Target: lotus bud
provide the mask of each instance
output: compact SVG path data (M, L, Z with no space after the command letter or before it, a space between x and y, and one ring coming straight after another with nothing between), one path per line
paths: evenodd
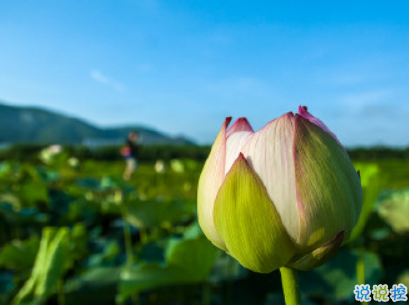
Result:
M346 151L337 138L324 123L310 114L305 107L299 107L299 114L288 113L270 122L256 133L245 118L240 118L228 129L231 118L226 119L213 145L200 177L198 188L198 215L200 226L207 237L214 245L227 252L245 267L256 272L267 273L284 266L302 270L309 270L322 264L334 255L340 246L348 240L359 217L362 201L362 190L359 176L355 170Z

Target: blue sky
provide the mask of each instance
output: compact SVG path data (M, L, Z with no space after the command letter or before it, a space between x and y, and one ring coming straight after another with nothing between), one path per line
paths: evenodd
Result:
M0 99L12 105L31 105L42 106L82 118L102 126L133 124L148 125L173 135L184 134L202 143L212 143L225 116L246 116L256 130L287 111L296 111L298 105L307 105L311 113L323 120L346 146L385 144L403 146L409 143L409 1L299 1L127 0L48 1L36 0L0 0Z

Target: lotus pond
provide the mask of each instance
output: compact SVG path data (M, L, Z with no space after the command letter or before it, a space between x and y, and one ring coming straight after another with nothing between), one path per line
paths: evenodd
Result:
M279 271L267 275L252 273L213 246L203 235L197 223L196 210L196 198L197 182L204 162L193 159L180 158L142 162L129 182L123 182L122 175L124 165L122 160L108 161L78 158L64 151L55 155L36 153L34 161L0 160L0 304L190 304L246 304L284 304ZM353 241L342 247L338 254L326 264L312 271L299 273L303 304L354 304L355 300L353 291L356 284L404 284L409 288L409 165L407 161L390 159L366 162L354 162L356 169L360 170L364 195L364 202L361 217L352 237Z

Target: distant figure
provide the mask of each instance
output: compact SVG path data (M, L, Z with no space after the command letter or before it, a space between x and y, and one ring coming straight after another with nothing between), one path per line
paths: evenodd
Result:
M124 147L122 147L121 151L121 155L125 158L126 162L126 167L123 176L124 179L128 181L131 177L136 168L137 164L137 159L139 147L137 143L139 136L139 134L135 132L130 132L126 141L126 143Z

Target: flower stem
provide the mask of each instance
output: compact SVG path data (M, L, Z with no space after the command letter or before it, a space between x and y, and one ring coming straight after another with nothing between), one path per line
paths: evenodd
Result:
M125 217L125 213L124 212L122 217L123 221L123 229L125 244L126 253L127 257L127 263L131 266L134 260L133 258L132 243L131 236L130 227Z
M365 284L365 267L363 259L363 254L362 252L358 254L358 259L356 264L357 278L358 284Z
M299 286L298 282L297 271L290 268L285 267L281 267L280 269L282 282L282 285L285 298L285 304L288 305L300 305L302 304L301 299L301 295Z
M58 305L65 305L64 285L63 279L59 279L57 282L57 286L58 300Z

